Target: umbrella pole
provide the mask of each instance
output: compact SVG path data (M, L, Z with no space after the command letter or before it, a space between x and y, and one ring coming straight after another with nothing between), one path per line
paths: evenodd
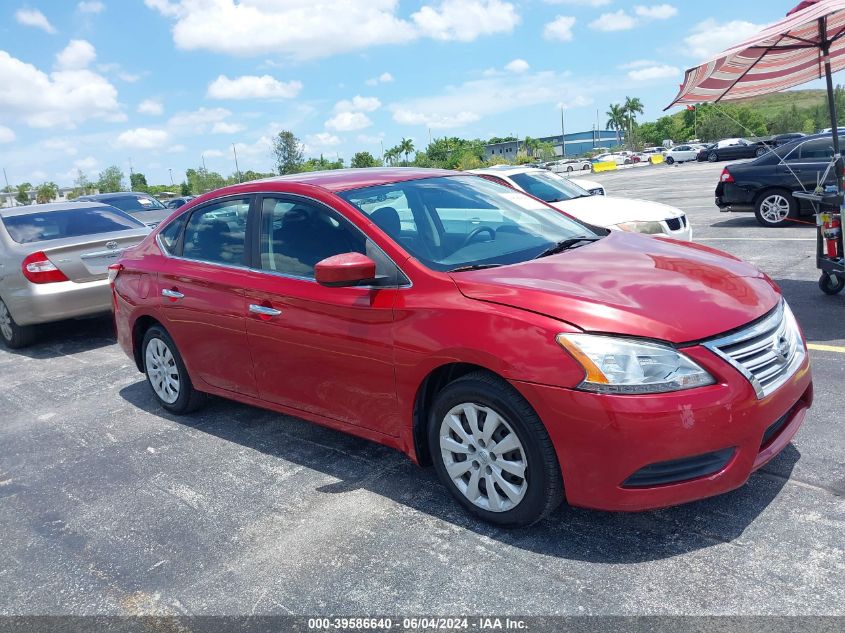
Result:
M841 164L840 143L838 129L838 120L830 59L830 42L827 36L826 16L819 19L819 29L821 44L822 57L824 64L827 88L827 93L834 152L834 158L837 162L836 177L837 186L840 192L842 191L843 183Z

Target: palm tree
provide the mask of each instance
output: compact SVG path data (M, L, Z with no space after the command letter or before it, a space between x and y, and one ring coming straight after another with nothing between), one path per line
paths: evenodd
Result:
M385 151L384 154L384 160L392 166L394 165L396 160L401 153L400 147L396 146Z
M606 114L608 118L606 125L607 129L615 130L617 135L617 145L621 145L620 131L626 127L626 112L624 106L617 104L611 104Z
M404 154L405 158L405 165L408 166L408 157L410 153L415 151L413 140L407 139L403 137L402 140L398 146L400 153Z
M630 143L633 144L633 129L636 122L636 114L644 114L644 107L642 101L636 97L635 98L627 97L623 109L623 110L627 120L628 138Z

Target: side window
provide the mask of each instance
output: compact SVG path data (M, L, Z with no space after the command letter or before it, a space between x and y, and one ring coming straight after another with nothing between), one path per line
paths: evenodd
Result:
M825 139L804 143L800 148L800 159L804 161L827 161L833 158L834 154L832 142Z
M250 202L250 198L228 200L199 208L192 213L186 225L182 254L185 258L237 266L245 266L245 247L246 225Z
M183 214L175 219L159 232L159 237L162 245L169 254L177 254L178 242L185 224L186 216Z

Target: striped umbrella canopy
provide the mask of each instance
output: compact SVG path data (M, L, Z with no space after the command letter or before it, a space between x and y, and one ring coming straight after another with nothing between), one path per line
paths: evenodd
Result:
M786 18L763 29L760 33L687 72L679 93L670 106L746 98L784 90L830 74L845 67L845 0L805 0L789 12Z

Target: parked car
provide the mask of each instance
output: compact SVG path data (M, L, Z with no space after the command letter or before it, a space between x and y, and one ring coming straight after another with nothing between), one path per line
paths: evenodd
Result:
M109 312L112 305L106 267L115 261L125 247L139 243L150 231L146 226L129 215L113 207L98 203L68 202L4 208L0 208L0 337L8 348L22 348L34 342L37 336L36 324Z
M719 162L720 161L759 157L769 152L770 148L765 146L763 142L752 142L742 138L736 138L732 139L726 139L710 145L702 149L699 153L697 159L699 161Z
M169 209L177 209L181 207L189 202L197 196L184 196L182 197L174 198L166 202L164 206Z
M589 159L566 159L553 162L547 165L547 168L554 173L571 173L577 171L588 171L592 169L592 164Z
M595 156L591 161L593 164L605 162L615 162L619 166L632 164L633 162L631 156L618 153L606 153Z
M697 160L700 150L699 146L687 144L683 144L672 147L671 149L665 150L664 155L665 162L670 165L677 163L683 163Z
M806 137L808 135L801 133L785 133L774 136L769 140L766 143L769 147L774 148L778 147L799 139Z
M145 374L158 404L171 414L185 414L210 394L296 416L399 449L421 464L433 463L439 479L461 505L483 519L502 525L529 525L547 515L565 498L571 505L612 510L641 510L686 502L735 489L789 444L812 402L812 380L803 335L776 285L755 267L713 249L619 232L598 232L513 189L470 175L440 170L358 169L299 174L228 187L207 195L164 224L111 268L119 344ZM239 217L235 223L213 219L223 209Z
M151 228L156 226L172 212L160 202L149 194L136 192L115 192L82 196L76 199L80 201L99 202L113 206L131 215Z
M692 229L685 214L679 209L663 204L642 200L593 195L570 180L544 171L510 166L504 167L480 169L470 171L487 179L523 191L584 222L607 229L637 232L653 235L661 235L684 241L692 241Z
M603 196L607 194L604 186L596 181L579 178L568 178L568 181L585 190L591 195L598 195Z
M816 135L806 137L782 146L751 162L728 165L722 172L715 193L717 206L723 211L754 211L758 223L767 227L781 227L789 225L801 216L810 216L814 212L810 203L796 199L791 194L796 191L813 191L819 182L826 186L835 184L834 170L828 168L834 155L831 135Z

